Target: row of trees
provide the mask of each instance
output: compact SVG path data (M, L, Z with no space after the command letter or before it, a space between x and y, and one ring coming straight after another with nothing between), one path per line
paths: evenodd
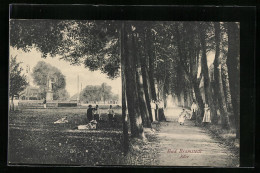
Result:
M221 123L224 128L230 128L230 118L227 107L229 107L233 113L233 123L237 131L237 137L239 137L239 65L239 25L236 23L204 22L167 22L107 21L59 21L41 20L36 22L28 20L11 20L11 46L27 51L34 46L41 52L44 58L48 54L52 56L59 54L63 59L76 65L82 63L91 70L100 70L111 78L119 77L121 67L122 89L122 113L123 117L125 140L127 137L126 108L129 114L131 135L134 137L144 138L143 127L151 127L152 118L151 105L151 101L163 102L165 107L167 106L166 95L175 95L180 98L183 94L184 100L191 98L197 101L199 108L199 117L203 117L204 103L209 104L213 117L213 123L217 123L218 119L217 112L220 111ZM208 65L208 52L215 52L213 77L210 77ZM203 101L200 87L202 81L205 94L205 98Z
M111 90L113 88L105 83L100 84L102 85L94 85L96 86L91 85L87 85L80 93L80 97L79 99L85 103L91 102L101 102L101 101L105 104L106 101L110 101L110 100L114 101L118 100L118 95L113 94Z
M134 118L136 126L140 128L131 134L140 133L143 127L139 125L138 120L142 119L142 125L149 127L151 121L150 106L150 100L159 101L164 102L165 107L167 104L166 95L177 95L179 101L182 95L185 101L190 98L198 103L199 109L199 117L197 121L201 122L204 112L204 104L208 104L211 109L213 123L217 124L220 120L222 127L228 129L234 126L236 130L236 135L239 139L239 119L240 115L239 110L239 82L239 73L240 69L239 64L239 26L237 23L203 22L163 22L153 23L149 22L136 24L126 22L122 27L123 29L122 33L126 32L121 39L123 41L121 55L123 59L122 67L125 62L125 70L127 103L139 103L131 108L128 104ZM215 53L213 68L213 72L210 79L209 65L207 56L211 52ZM202 94L200 87L201 82L205 96L203 101ZM130 97L134 93L134 97Z
M22 70L23 70L20 66L21 62L17 62L17 59L15 55L15 57L11 56L10 58L9 73L9 96L11 100L11 103L10 108L13 112L14 108L14 104L13 101L15 96L19 96L19 93L25 89L28 84L27 79L26 81L26 77L23 73L22 75Z

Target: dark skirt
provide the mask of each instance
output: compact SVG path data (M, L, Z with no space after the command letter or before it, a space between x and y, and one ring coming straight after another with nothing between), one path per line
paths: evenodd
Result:
M87 114L87 117L88 121L89 121L93 120L93 116L91 114Z
M192 111L191 120L195 120L196 118L196 112L194 111Z
M94 114L94 120L99 121L99 114Z

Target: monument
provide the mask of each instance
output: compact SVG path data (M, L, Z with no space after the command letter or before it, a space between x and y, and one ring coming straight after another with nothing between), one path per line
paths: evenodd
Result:
M53 99L53 83L55 83L54 80L54 78L48 77L47 80L47 87L46 100L48 101L52 101Z

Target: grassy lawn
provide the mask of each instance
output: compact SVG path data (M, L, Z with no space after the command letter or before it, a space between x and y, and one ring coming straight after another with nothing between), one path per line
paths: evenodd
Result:
M210 126L204 127L202 128L205 129L207 131L215 138L223 144L228 147L231 152L232 150L234 154L238 156L239 156L240 148L240 142L237 138L236 140L236 133L234 128L232 126L231 129L224 129L220 126L222 125L217 125L211 124Z
M25 109L19 112L11 112L9 115L9 137L8 162L11 164L64 164L87 165L115 165L122 164L123 152L121 143L122 139L121 109L115 109L117 122L113 127L110 127L107 121L99 122L97 130L74 130L73 128L79 125L86 124L86 109L68 108L59 108L57 109ZM61 118L65 117L66 115L69 122L64 124L54 124L54 122ZM106 109L100 111L103 112L103 117L107 117L106 113Z

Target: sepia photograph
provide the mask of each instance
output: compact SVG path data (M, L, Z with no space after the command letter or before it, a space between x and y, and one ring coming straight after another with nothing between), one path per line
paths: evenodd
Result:
M61 165L102 166L157 166L240 167L240 22L212 21L147 21L125 20L77 20L31 19L9 19L9 94L8 135L8 165Z

